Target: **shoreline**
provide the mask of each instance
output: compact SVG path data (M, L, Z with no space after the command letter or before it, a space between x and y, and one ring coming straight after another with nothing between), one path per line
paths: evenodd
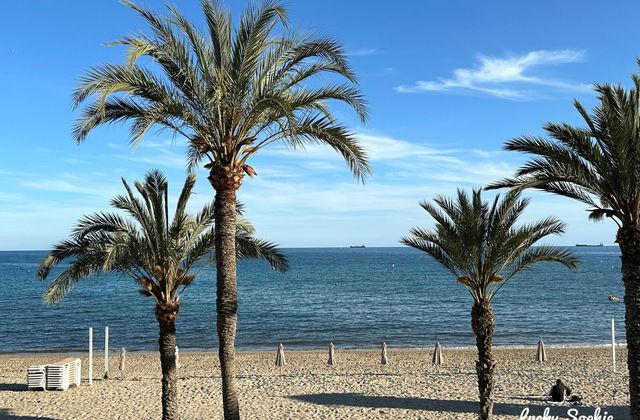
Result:
M73 349L52 349L50 350L43 350L15 352L0 352L0 357L40 356L55 355L87 355L88 349L81 350ZM544 344L545 349L611 349L611 343L603 344L594 343L578 344L548 344ZM183 348L178 346L181 354L200 354L217 353L218 348ZM272 348L236 349L236 354L275 353L278 344L274 344ZM537 345L494 345L493 350L529 350L538 348ZM435 344L427 347L396 347L387 343L388 350L407 351L432 351ZM336 346L336 351L355 352L371 352L380 351L380 347L375 347L357 348ZM302 348L288 348L285 341L284 343L286 352L320 352L327 351L328 343L326 347ZM451 351L465 351L476 350L476 346L457 346L449 347L441 343L442 348ZM158 353L158 350L140 350L125 348L127 353L139 355L154 354ZM95 355L99 355L103 354L103 347L98 343L93 350ZM109 354L111 355L120 353L120 348L114 348L110 346ZM616 349L626 349L627 343L623 342L621 343L616 343Z

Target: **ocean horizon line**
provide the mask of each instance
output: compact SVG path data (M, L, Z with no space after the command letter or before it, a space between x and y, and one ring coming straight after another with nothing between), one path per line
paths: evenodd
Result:
M279 246L280 249L285 250L324 249L410 249L409 247L400 245L401 246L368 245L364 244L354 244L350 245L320 246ZM551 244L555 246L577 248L587 247L602 248L618 248L618 245L614 244L606 244L602 245L596 244ZM48 252L52 249L0 249L0 252ZM549 244L540 244L544 246Z

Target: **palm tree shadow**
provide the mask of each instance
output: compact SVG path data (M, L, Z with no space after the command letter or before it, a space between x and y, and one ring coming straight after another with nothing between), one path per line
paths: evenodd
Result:
M354 393L323 393L321 394L307 394L291 396L292 399L315 404L328 405L350 406L355 407L420 410L454 413L478 413L479 405L477 401L435 399L415 397L371 396ZM543 405L534 402L530 405L505 403L496 403L494 407L494 414L519 417L527 409L530 415L541 416L546 408L549 408L548 415L566 417L569 409L573 408L577 409L580 415L593 415L595 407L583 406L561 406ZM605 411L616 418L629 418L629 406L609 406L601 408L601 414Z
M53 418L49 417L24 416L13 414L12 410L5 408L0 408L0 420L58 420Z

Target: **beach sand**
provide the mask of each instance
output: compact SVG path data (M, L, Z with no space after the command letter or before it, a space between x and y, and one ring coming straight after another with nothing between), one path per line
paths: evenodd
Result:
M327 367L327 351L286 351L287 367L274 367L275 351L269 352L239 352L237 356L238 389L242 418L251 419L474 419L477 411L477 386L475 370L475 351L471 349L444 349L444 365L435 368L431 363L432 349L402 350L389 347L389 366L380 365L380 351L343 351L336 346L337 366ZM161 392L159 356L154 353L128 353L124 376L118 370L118 356L113 352L110 357L110 379L102 381L103 359L94 356L94 383L87 385L87 358L82 356L83 381L80 387L65 391L26 391L26 370L29 365L50 363L63 359L66 355L0 356L0 419L161 419ZM550 407L550 414L568 418L569 406L553 406L540 400L559 376L581 397L586 405L576 407L579 415L593 415L597 406L617 419L628 419L628 378L625 348L618 349L618 373L611 372L610 348L547 348L548 362L535 362L535 349L495 349L497 364L494 414L496 419L515 419L527 408L530 415L542 415L545 408ZM180 356L179 383L180 411L183 419L222 419L219 367L216 353L196 353L182 352Z

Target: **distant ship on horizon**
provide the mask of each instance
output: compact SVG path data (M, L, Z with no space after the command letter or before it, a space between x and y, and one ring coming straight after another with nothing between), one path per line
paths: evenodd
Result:
M364 245L351 245L350 248L366 248L366 246Z
M577 244L574 246L579 247L602 247L604 246L602 242L598 243L600 244Z

